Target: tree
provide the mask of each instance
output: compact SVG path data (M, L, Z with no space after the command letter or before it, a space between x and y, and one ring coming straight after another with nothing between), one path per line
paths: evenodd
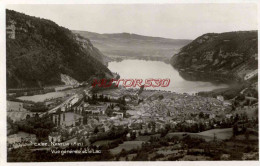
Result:
M238 127L236 123L233 127L233 136L235 137L238 133Z
M125 97L124 96L121 98L119 98L119 103L123 105L126 105Z
M63 130L61 134L64 139L65 137L65 141L69 136L69 134L68 130L64 130L64 132Z
M38 120L39 118L39 114L37 112L35 115L35 119Z
M199 123L199 130L200 132L205 130L206 127L205 126L203 123Z
M152 133L156 133L155 132L156 125L154 121L151 122L152 129Z
M26 116L26 120L30 119L30 115L28 113Z
M99 100L102 101L104 100L104 97L102 93L99 97Z
M167 112L167 116L171 117L169 116L171 115L169 109Z
M237 122L239 120L239 116L240 115L236 114L234 120L234 122Z
M202 112L199 113L199 118L204 118L204 113Z
M83 123L84 125L88 123L88 117L85 115L83 118Z
M165 129L162 129L161 131L161 135L159 136L163 137L166 136L169 130Z
M213 141L215 142L217 140L216 133L214 133Z
M246 132L245 130L244 137L245 135L245 140L249 140L249 135L250 137L248 129Z
M130 137L133 141L136 137L136 132L131 132L130 135Z
M148 129L151 129L152 126L151 123L148 123Z
M147 152L138 152L136 156L134 158L133 156L133 161L148 161L148 156Z
M94 134L97 134L99 131L98 127L95 127L94 132Z
M162 95L160 95L158 96L159 100L161 100L165 97Z

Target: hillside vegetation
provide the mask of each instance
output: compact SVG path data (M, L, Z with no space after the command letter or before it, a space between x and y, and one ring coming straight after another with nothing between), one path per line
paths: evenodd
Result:
M112 73L107 69L108 68L95 58L92 56L97 56L101 53L96 50L90 50L94 47L90 42L86 43L90 46L83 48L77 40L77 36L67 29L58 25L55 23L49 20L33 17L10 10L6 10L6 21L7 26L14 25L15 27L15 39L9 38L7 34L6 46L7 56L6 60L7 66L7 87L10 88L35 87L41 87L51 85L62 84L60 74L65 74L75 79L80 82L88 80L91 76L110 77Z
M216 34L218 33L211 33L205 34L199 37L193 41L189 44L183 47L180 52L174 55L171 59L171 63L175 68L183 70L200 71L211 73L216 73L226 75L232 75L238 78L242 79L247 73L251 72L257 68L257 60L258 52L257 54L258 38L257 31L240 31L238 32L231 32Z

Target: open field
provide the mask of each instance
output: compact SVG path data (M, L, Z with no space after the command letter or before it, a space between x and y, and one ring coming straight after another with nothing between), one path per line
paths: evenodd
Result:
M10 117L14 122L26 119L26 116L29 115L30 115L31 118L35 113L32 113L28 111L8 111L7 113L7 117Z
M248 140L257 141L258 140L258 136L257 136L250 134L248 138ZM240 135L236 136L236 140L245 140L246 139L244 134L242 135Z
M251 109L246 111L244 110L237 110L233 113L236 114L242 114L246 113L246 115L247 115L249 119L254 118L258 116L258 108L254 108L256 109Z
M7 137L7 142L12 144L13 143L24 141L28 141L35 142L36 140L36 135L34 134L32 134L24 132L19 131L18 133L10 135Z
M115 148L110 150L111 153L115 155L116 154L120 153L122 150L123 149L127 150L126 151L140 147L141 147L141 146L144 141L125 141L124 143L119 145L119 146Z
M211 138L213 141L214 136L214 132L216 136L216 139L223 140L231 138L233 134L232 128L227 128L225 129L214 129L198 133L197 135L202 136L209 138Z
M23 103L21 102L7 101L7 111L26 111L25 107L24 109L23 107Z
M158 137L156 138L160 137L160 134L155 134L153 135L143 136L139 136L134 140L139 141L143 141L148 142L149 141L151 137Z
M106 145L116 140L100 140L102 141L97 141L92 144L98 146Z
M186 155L181 159L179 160L182 161L205 161L211 159L209 157L201 155L195 155L197 156L193 155Z
M216 139L221 140L223 140L231 138L233 134L232 129L233 128L227 128L225 129L213 129L205 131L198 133L179 132L169 133L168 132L167 137L171 137L176 136L181 138L186 135L186 134L191 136L192 137L197 137L205 139L206 141L210 141L214 139L214 132L216 136Z

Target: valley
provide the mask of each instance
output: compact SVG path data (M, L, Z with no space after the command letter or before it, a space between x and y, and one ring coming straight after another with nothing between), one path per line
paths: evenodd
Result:
M7 9L7 27L14 31L7 32L7 157L8 162L93 161L168 161L221 160L258 160L258 76L257 65L258 61L256 31L205 34L193 40L171 39L145 36L127 33L101 34L84 31L72 31L60 26L49 20L37 18L13 11ZM121 86L115 86L105 87L106 83L93 87L94 79L101 80L119 79L129 79L171 79L170 87L132 88L125 88Z
M92 43L105 55L114 61L120 61L128 59L151 60L158 61L162 61L168 63L173 54L177 53L180 48L191 42L191 40L181 39L171 39L156 37L142 36L142 35L126 33L110 34L100 34L91 32L83 31L73 31L73 33L78 34L84 37L89 38Z

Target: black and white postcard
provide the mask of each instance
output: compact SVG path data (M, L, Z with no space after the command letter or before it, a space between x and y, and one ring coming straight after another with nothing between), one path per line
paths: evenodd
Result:
M135 161L153 164L180 164L190 161L221 161L254 161L253 166L259 159L258 67L258 1L233 2L228 3L207 1L192 3L181 1L177 3L163 2L124 3L120 1L97 3L91 3L71 1L71 3L39 3L17 1L4 4L1 18L5 19L2 38L4 47L1 65L3 76L1 80L3 97L1 103L2 112L1 149L6 155L1 160L7 164L14 163L25 164L29 162L52 162L65 162L73 162L83 164L103 163L140 164Z

